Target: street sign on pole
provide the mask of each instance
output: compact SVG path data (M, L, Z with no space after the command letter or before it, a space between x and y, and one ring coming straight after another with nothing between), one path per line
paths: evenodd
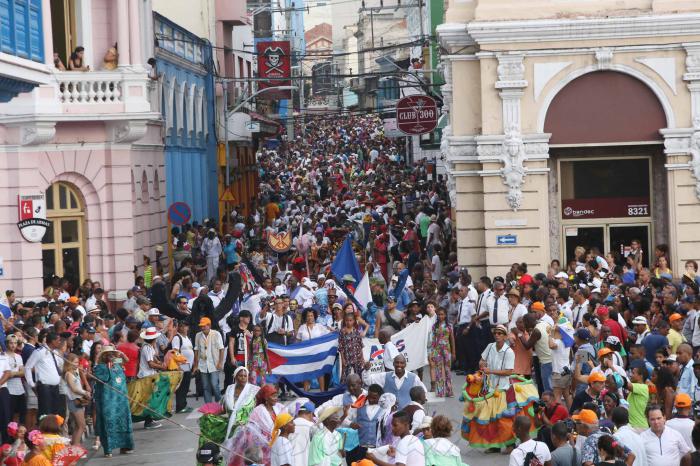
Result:
M168 210L168 219L171 224L177 226L183 225L189 221L191 217L191 210L190 206L186 203L182 202L176 202L171 204Z
M438 115L437 106L435 100L431 97L424 95L412 95L399 100L396 107L396 116L397 128L403 133L407 135L418 135L432 132L437 127Z

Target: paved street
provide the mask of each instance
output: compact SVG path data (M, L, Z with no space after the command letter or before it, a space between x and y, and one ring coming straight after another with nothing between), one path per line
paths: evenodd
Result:
M134 429L134 434L136 446L136 453L128 456L123 456L116 453L114 457L110 459L103 458L101 450L97 452L91 449L88 464L117 466L140 465L154 465L182 466L194 464L194 458L197 440L193 434L167 421L163 421L163 427L154 431L147 431L143 429L143 423L135 424ZM459 428L461 420L462 405L456 397L435 402L429 402L425 411L429 414L440 414L447 415L453 422L455 429L452 439L460 448L462 452L463 461L470 466L490 466L507 464L507 457L502 455L486 454L468 447L466 443L459 435ZM198 433L197 419L200 415L196 412L188 414L175 415L172 420ZM465 377L453 375L454 388L461 387ZM190 402L192 406L198 406L202 404L203 400L196 401L191 397Z

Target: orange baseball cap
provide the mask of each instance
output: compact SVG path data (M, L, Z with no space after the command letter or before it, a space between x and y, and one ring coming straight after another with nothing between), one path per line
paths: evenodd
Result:
M572 418L575 422L579 422L587 424L594 424L598 422L598 416L593 410L583 409L578 412L580 413L572 416Z
M680 393L676 395L675 400L675 407L678 408L690 408L692 404L692 403L691 399L689 395L685 393Z
M606 378L604 374L600 372L594 372L588 375L588 382L589 384L595 382L605 382Z
M537 301L538 302L534 302L531 306L531 309L534 311L544 311L545 309L544 303Z
M80 303L79 302L79 298L75 296L72 296L68 298L68 302L74 304Z
M669 321L672 322L683 319L683 317L681 314L677 313L673 313L669 318Z
M199 322L199 326L202 327L206 325L211 325L211 320L207 317L202 317Z
M608 354L613 353L613 351L609 348L605 347L607 348L601 348L598 352L598 357L599 359Z

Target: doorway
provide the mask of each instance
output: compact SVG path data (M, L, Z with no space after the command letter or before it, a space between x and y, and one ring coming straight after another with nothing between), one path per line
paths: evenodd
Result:
M50 186L46 192L47 219L51 221L51 225L47 230L42 241L42 255L44 286L48 286L53 276L63 277L69 280L73 288L79 287L86 274L85 265L84 210L82 200L77 190L71 185L59 181Z
M587 250L596 246L604 255L610 252L615 256L617 265L623 265L625 257L629 254L631 241L635 240L639 241L643 252L643 266L648 267L648 256L650 251L651 223L637 224L608 223L595 225L564 225L563 230L565 241L565 256L568 262L575 259L575 250L579 245Z
M51 14L52 32L53 48L54 52L58 54L66 68L68 67L68 59L74 48L78 46L77 42L76 9L76 0L51 0Z

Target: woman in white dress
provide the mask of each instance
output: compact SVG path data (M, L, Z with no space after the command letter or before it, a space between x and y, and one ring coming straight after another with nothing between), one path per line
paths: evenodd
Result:
M244 367L238 367L233 374L234 383L227 387L222 400L224 406L229 414L229 421L226 435L226 439L230 438L233 431L237 427L246 423L255 405L255 396L261 388L248 382L248 370Z
M247 423L236 430L233 435L231 447L228 451L230 456L227 460L228 466L245 466L245 460L241 454L250 448L258 448L263 464L270 464L270 443L276 417L284 410L284 406L278 402L278 392L276 387L272 385L264 385L257 393L255 397L256 406L251 412Z
M322 325L315 323L318 316L317 311L311 308L305 308L301 315L301 320L303 323L299 328L297 332L297 340L302 342L325 335L330 331ZM317 380L321 391L325 391L324 377L320 376ZM303 389L308 392L310 388L310 381L303 381Z

